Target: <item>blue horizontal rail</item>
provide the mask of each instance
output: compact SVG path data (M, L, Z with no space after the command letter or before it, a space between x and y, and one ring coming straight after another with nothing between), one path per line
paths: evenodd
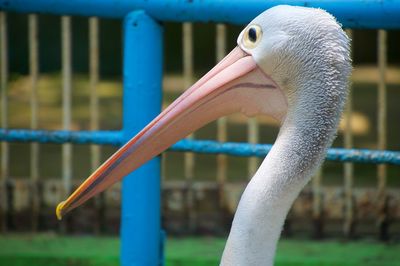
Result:
M134 10L145 10L147 14L159 21L176 21L181 22L185 21L200 22L223 22L237 24L242 24L246 23L263 11L275 5L284 4L312 7L318 7L326 10L335 16L345 27L354 28L368 28L373 29L384 28L389 29L400 28L400 0L307 0L303 1L295 0L271 0L267 1L253 0L192 0L188 1L176 0L163 1L133 0L0 0L0 10L33 13L46 13L62 15L95 16L113 18L123 18L130 12Z
M250 156L265 157L273 146L270 144L259 144L237 143L229 142L221 143L216 141L200 140L193 140L185 139L178 142L170 148L171 150L178 151L189 151L199 153L220 154L224 154L236 156ZM381 163L400 165L400 152L394 151L385 151L361 149L330 148L327 153L326 159L332 161L347 162L366 163L383 164Z
M28 142L51 143L61 144L65 143L86 144L113 145L118 146L122 144L122 136L123 136L121 131L77 131L57 130L53 131L43 130L36 130L14 129L0 129L0 141L15 142Z
M59 144L69 142L80 144L106 144L118 146L124 143L122 132L118 131L55 131L33 130L14 130L0 129L0 141L17 142L28 142L55 143ZM265 157L272 147L270 144L259 144L237 143L228 142L222 143L216 141L204 140L194 140L184 139L173 145L170 149L174 151L190 152L214 154L225 154L235 156L250 156ZM361 149L330 148L327 153L326 159L333 161L362 163L387 164L400 165L400 152L394 151L385 151Z

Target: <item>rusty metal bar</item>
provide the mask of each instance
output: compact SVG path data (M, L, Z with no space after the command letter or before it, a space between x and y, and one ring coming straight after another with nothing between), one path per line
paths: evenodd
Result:
M227 156L223 154L219 154L217 157L217 182L219 185L219 199L220 207L223 207L224 201L223 203L224 197L224 186L227 179L227 167L228 163ZM216 61L218 62L222 60L226 54L226 31L227 33L226 25L222 24L216 24ZM223 117L217 120L217 140L220 142L227 142L227 117Z
M99 19L95 17L91 17L89 20L89 76L90 98L90 130L95 131L99 130L99 99L97 89L99 81ZM97 218L94 226L94 230L96 234L100 234L103 220L104 200L104 194L101 194L95 197L95 202L97 213ZM99 145L92 144L90 147L91 159L91 166L92 172L96 170L100 164L101 148Z
M193 61L193 27L192 23L183 23L182 26L183 56L183 70L184 90L192 85L193 79L194 66ZM188 222L189 230L192 231L196 228L196 213L194 207L194 199L192 183L193 183L194 174L195 160L194 153L186 152L184 156L184 175L188 185L187 190L187 200ZM194 139L194 134L188 136L189 139Z
M344 164L344 191L345 197L344 220L344 233L346 237L351 237L354 232L354 217L353 194L354 172L354 168L353 163L348 162ZM353 147L353 140L352 123L351 125L352 117L352 87L350 84L350 88L345 111L345 120L344 143L344 147L349 149ZM350 39L352 39L352 30L345 30ZM352 42L354 48L354 39Z
M29 54L29 67L31 86L31 97L30 101L31 109L31 120L30 127L34 130L38 129L38 89L39 67L39 53L38 49L39 45L38 34L38 16L34 14L30 14L28 18L28 24ZM37 231L38 227L39 220L40 206L40 199L38 187L39 175L39 143L33 142L31 145L30 172L30 176L32 183L32 231Z
M99 130L99 99L97 91L97 88L99 80L99 19L95 17L91 17L89 20L89 63L90 67L89 71L90 85L90 130ZM100 145L91 145L91 165L92 171L96 170L100 163Z
M7 20L7 14L4 12L0 12L0 39L1 51L0 49L1 79L1 127L5 129L8 127L8 103L7 99L8 71L8 43ZM1 155L0 198L0 229L3 233L7 231L8 198L6 186L7 184L7 180L9 177L9 144L3 141L1 144Z
M345 202L344 225L344 232L345 236L350 237L354 234L354 216L353 195L354 173L354 165L350 162L345 162L344 165L344 186ZM346 120L344 136L344 147L349 149L353 147L353 138L351 122L352 114L352 94L351 90L350 90L346 106Z
M387 99L386 76L385 77L387 66L387 32L384 30L378 30L378 66L379 70L378 91L378 118L377 122L378 138L377 146L378 150L385 150L387 147ZM387 166L383 164L378 166L377 171L378 207L378 222L381 239L386 239L388 235L386 207L387 203L386 194L387 172Z
M314 224L314 236L317 238L321 238L323 234L323 222L322 211L323 207L322 200L322 175L323 167L321 167L312 179L312 191L313 197L312 204L312 213Z
M248 135L248 142L252 144L254 144L258 143L259 139L259 127L256 116L252 118L249 118L247 123ZM249 157L248 162L248 177L250 180L257 170L259 165L259 158L255 157Z
M62 93L62 97L63 129L67 130L71 129L71 103L72 81L72 63L71 56L72 58L71 35L71 18L68 16L62 16L61 21L62 25ZM72 147L70 143L62 145L62 176L63 182L64 192L66 196L70 194L71 187L72 171Z

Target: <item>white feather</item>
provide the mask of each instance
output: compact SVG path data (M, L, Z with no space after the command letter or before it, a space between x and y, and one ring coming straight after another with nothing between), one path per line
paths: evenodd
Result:
M275 81L284 92L288 101L288 111L274 146L248 185L241 198L221 261L221 265L233 265L248 266L273 265L276 246L287 214L293 202L312 174L322 162L327 149L331 144L336 133L337 127L347 94L347 83L352 68L349 53L349 40L333 16L320 9L286 6L277 6L262 13L249 24L258 24L263 30L262 39L256 48L250 50L240 45L244 32L239 35L238 43L241 48L252 55L260 68Z

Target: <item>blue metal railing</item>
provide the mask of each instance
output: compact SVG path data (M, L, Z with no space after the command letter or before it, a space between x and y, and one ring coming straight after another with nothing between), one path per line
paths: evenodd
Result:
M71 142L77 144L88 144L111 145L119 146L125 143L122 131L55 131L35 130L37 131L16 129L10 130L4 129L0 129L0 141L17 142L28 142L51 143L61 144ZM273 145L267 144L255 144L227 142L223 143L209 140L196 140L184 139L173 145L170 150L176 151L215 154L225 154L235 156L243 156L247 157L252 156L265 157ZM330 148L327 153L326 159L331 161L363 163L386 164L400 165L400 152L396 151L386 151L363 149L354 149Z
M115 18L124 18L127 14L133 10L145 10L150 16L159 21L172 21L181 22L185 21L202 22L221 22L239 24L247 23L261 12L273 6L281 4L288 4L292 5L323 8L335 16L345 27L354 28L366 28L373 29L384 28L388 29L393 28L399 28L400 22L398 15L400 12L400 5L398 0L382 1L384 0L324 0L326 1L316 0L299 1L297 0L271 0L267 1L253 0L194 0L190 1L174 0L165 1L129 0L39 0L33 1L29 0L0 0L0 8L9 11L13 11L31 13L47 13L63 15L93 16Z
M151 121L161 110L161 99L163 56L162 26L142 10L130 12L124 19L124 32L123 101L123 130L122 141L126 142ZM161 238L160 229L161 224L160 213L161 169L160 158L156 157L123 179L122 193L121 242L121 257L123 265L157 265L161 256L160 245ZM139 112L136 110L144 110Z
M375 0L371 1L357 0L322 1L277 1L237 0L215 1L209 0L193 1L97 0L0 0L0 10L30 13L49 13L53 14L124 18L124 80L123 127L121 131L60 131L18 130L0 129L0 141L21 141L63 143L69 142L84 144L88 143L120 145L136 133L160 111L161 101L162 60L162 27L157 21L171 21L222 22L240 24L246 23L261 12L270 7L280 4L287 4L322 8L333 14L345 27L354 28L385 29L400 28L400 1L396 0L389 1ZM162 240L160 233L160 160L156 158L128 176L123 182L122 219L121 237L122 241L121 260L122 265L158 265L161 257L160 244ZM222 153L241 156L265 156L272 145L253 145L242 143L219 143L214 141L192 140L183 140L173 146L172 150L212 153ZM400 152L347 149L329 149L327 156L328 160L374 163L387 163L400 165ZM142 112L135 112L139 107Z

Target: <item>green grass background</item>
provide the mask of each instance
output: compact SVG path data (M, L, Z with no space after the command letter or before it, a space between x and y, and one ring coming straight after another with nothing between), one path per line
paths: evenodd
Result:
M90 236L68 237L49 234L35 235L6 235L0 236L0 265L29 266L43 265L50 266L72 266L85 265L108 266L119 265L119 251L120 245L118 237L94 237ZM332 266L340 265L344 266L363 265L370 266L399 265L400 259L400 244L389 244L374 242L352 242L330 241L295 240L284 239L279 242L276 260L276 266L299 265ZM225 243L225 238L203 237L201 238L168 238L166 244L166 265L179 266L183 265L200 266L217 265Z

